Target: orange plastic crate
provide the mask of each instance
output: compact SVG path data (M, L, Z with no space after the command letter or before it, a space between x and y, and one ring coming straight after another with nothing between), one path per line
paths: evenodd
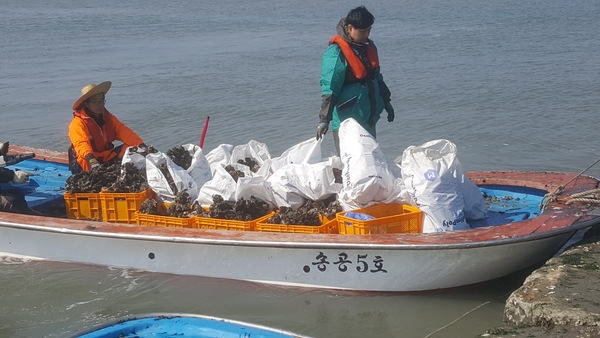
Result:
M330 220L324 217L321 218L323 223L321 226L299 225L275 224L267 223L268 219L272 217L276 213L272 213L271 215L260 218L256 225L256 231L265 232L274 232L297 233L318 233L327 234L338 233L338 227L336 218Z
M404 204L380 204L354 210L352 212L365 213L376 218L372 220L359 220L345 216L346 211L335 214L338 224L338 229L340 234L374 234L397 233L422 233L423 213L417 207Z
M95 220L99 221L102 220L102 214L101 203L99 193L77 193L73 194L65 192L63 196L65 201L67 218L71 219L88 220Z
M251 221L245 221L231 220L221 219L206 217L194 217L195 221L194 227L201 229L223 230L246 231L250 231L255 230L257 222L262 219L268 216L274 214L272 213L269 214Z
M151 189L137 193L109 193L103 192L99 193L101 202L103 222L112 222L136 224L135 214L139 209L141 205L146 199L146 198L153 197L153 193Z
M188 217L184 218L168 216L154 215L137 212L135 213L136 224L140 225L151 226L177 227L184 228L192 228L195 221L193 217Z

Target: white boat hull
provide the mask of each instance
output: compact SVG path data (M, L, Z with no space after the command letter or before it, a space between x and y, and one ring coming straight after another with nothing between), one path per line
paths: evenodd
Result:
M232 279L296 286L372 291L415 291L447 288L476 283L500 277L528 267L550 257L573 235L574 231L564 232L554 235L517 241L508 239L490 243L471 243L467 245L437 245L433 247L425 245L354 245L316 242L312 243L239 241L159 236L138 234L119 234L82 230L55 229L42 226L20 225L9 226L0 222L0 251L52 260L131 268L164 273Z

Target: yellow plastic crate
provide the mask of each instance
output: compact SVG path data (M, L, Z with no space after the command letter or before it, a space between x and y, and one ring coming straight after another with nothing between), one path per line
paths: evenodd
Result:
M276 213L274 213L266 217L266 216L259 219L259 220L256 224L256 231L263 232L274 232L297 233L316 233L329 234L338 233L338 226L336 218L330 220L324 217L321 218L323 224L319 226L301 225L275 224L267 223L268 219L272 217Z
M112 222L136 224L135 214L139 209L142 203L148 198L153 198L153 191L149 189L145 191L137 193L109 193L103 192L99 193L101 202L102 214L103 221L108 222Z
M374 234L397 233L422 233L423 213L418 208L410 205L402 204L379 204L351 211L370 215L376 218L372 220L359 220L345 216L346 211L335 214L338 224L338 229L340 234Z
M184 218L168 216L154 215L137 212L135 213L136 224L140 225L149 226L179 227L182 228L192 228L195 221L193 217L188 217Z
M221 219L206 217L194 217L195 221L194 227L201 229L223 230L246 231L251 231L255 230L257 222L262 219L273 214L274 213L269 213L269 214L251 221L245 221L231 220Z
M102 220L102 211L99 193L78 193L72 194L65 191L64 196L67 218L71 219L88 220L95 220L99 221Z

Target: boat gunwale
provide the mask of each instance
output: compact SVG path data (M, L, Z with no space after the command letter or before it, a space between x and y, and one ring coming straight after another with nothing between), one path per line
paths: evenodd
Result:
M139 320L152 319L174 319L178 318L191 319L199 319L236 325L243 327L248 327L264 331L268 333L276 333L296 338L311 338L306 336L286 330L267 326L260 324L256 324L242 321L213 316L187 313L169 313L157 312L155 313L131 314L115 319L114 319L79 332L69 337L74 338L93 333L102 330L107 329L113 326Z
M34 231L53 232L64 234L86 236L131 240L196 244L224 246L267 247L274 248L289 248L312 249L318 248L337 249L363 249L400 250L463 249L490 247L515 243L534 241L550 237L558 236L569 232L574 233L579 230L584 229L598 222L597 218L573 224L567 227L558 228L547 231L525 235L466 242L456 242L448 243L438 242L430 244L424 243L409 243L402 241L395 243L375 243L371 241L366 243L350 242L334 242L330 236L345 236L349 235L329 234L320 236L328 236L329 241L310 241L304 242L290 241L228 239L209 239L205 237L190 237L136 234L130 233L98 232L91 230L82 230L63 228L51 228L41 225L15 223L0 221L0 226ZM391 238L398 234L384 234L375 236ZM220 233L225 230L206 230L206 231ZM320 234L309 234L308 236L317 236ZM419 236L427 234L410 234Z

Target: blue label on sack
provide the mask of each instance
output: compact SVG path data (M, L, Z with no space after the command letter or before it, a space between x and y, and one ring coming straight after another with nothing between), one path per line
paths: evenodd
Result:
M429 181L435 181L439 176L437 170L431 169L424 173L424 178Z

